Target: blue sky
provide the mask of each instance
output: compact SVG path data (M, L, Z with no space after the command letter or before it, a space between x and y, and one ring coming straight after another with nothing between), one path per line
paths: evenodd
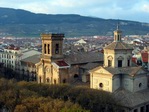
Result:
M137 21L144 22L148 22L149 24L149 0L0 0L0 7L5 7L18 9L22 9L37 13L56 14L77 14L87 16L97 17L101 18L110 19L120 19Z

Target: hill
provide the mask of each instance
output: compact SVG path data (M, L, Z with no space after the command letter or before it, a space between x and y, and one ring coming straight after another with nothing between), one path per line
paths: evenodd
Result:
M65 33L66 37L73 36L81 36L100 35L113 35L113 29L114 31L118 22L119 21L121 29L122 29L125 34L130 35L128 34L139 35L143 35L149 33L149 25L148 23L144 23L132 21L123 20L105 19L97 18L93 17L89 17L72 14L63 15L61 14L54 15L48 14L38 14L23 10L18 9L4 8L0 8L0 33L1 35L6 34L10 34L16 36L38 36L38 38L41 33L53 32L54 33Z

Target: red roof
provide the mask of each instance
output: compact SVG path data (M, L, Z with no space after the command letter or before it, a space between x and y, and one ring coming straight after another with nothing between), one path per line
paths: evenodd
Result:
M19 50L21 48L17 47L10 46L5 49L12 50Z
M137 58L136 57L132 57L132 62L137 63Z
M146 52L142 52L141 54L142 60L142 62L148 62L148 53Z
M56 64L61 67L66 66L70 66L63 60L61 61L56 61Z

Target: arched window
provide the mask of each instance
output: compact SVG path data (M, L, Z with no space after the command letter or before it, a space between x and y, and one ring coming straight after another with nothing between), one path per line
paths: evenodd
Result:
M142 86L142 83L139 83L139 88L143 87Z
M113 57L111 56L106 57L108 58L108 67L111 67L112 65L112 63Z
M48 54L50 54L50 44L48 44Z
M46 44L44 44L44 52L46 55Z
M120 40L120 36L118 34L118 42Z

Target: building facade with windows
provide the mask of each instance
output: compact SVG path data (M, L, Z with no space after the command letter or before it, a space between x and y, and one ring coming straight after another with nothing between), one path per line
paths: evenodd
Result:
M122 31L117 28L117 29L114 33L114 40L111 44L107 45L104 49L104 64L103 66L99 66L91 70L90 71L90 88L92 88L107 91L112 93L112 94L118 102L122 105L123 109L124 112L148 112L149 110L149 97L146 96L149 95L148 84L147 74L145 70L140 66L133 65L131 60L133 47L121 41L122 34Z
M0 62L3 63L4 63L4 67L13 69L14 71L16 67L16 66L19 62L21 55L21 51L19 47L15 47L14 45L11 45L6 48L4 48L4 50L0 52Z

